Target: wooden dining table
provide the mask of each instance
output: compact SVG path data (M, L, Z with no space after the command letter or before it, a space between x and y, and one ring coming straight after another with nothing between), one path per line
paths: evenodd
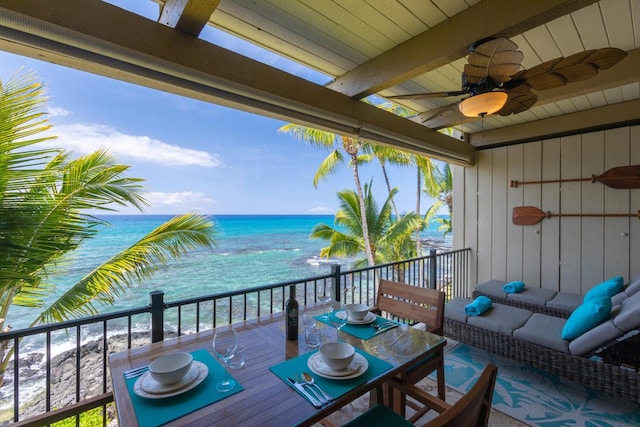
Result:
M322 328L324 341L338 340L348 342L358 349L389 363L391 368L373 377L320 408L316 408L285 382L271 371L271 367L316 349L309 349L305 346L301 321L299 340L286 340L285 335L285 320L281 312L272 315L233 324L238 336L238 342L245 347L246 359L244 367L230 372L243 390L171 421L166 426L307 426L312 425L371 390L379 390L382 384L416 362L429 356L442 358L446 340L440 336L404 325L386 331L364 340L341 331L336 335L336 330L328 326ZM208 330L158 342L133 349L111 354L109 360L114 398L120 427L135 427L139 425L124 375L127 370L148 364L160 355L177 351L193 352L204 348L213 356L212 339L214 331ZM219 329L230 328L222 325Z

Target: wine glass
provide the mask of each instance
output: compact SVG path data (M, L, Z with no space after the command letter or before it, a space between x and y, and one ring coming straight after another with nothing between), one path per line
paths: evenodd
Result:
M226 377L217 384L216 389L221 392L226 392L231 390L235 387L236 383L229 374L228 366L229 360L236 352L238 345L238 341L236 331L232 328L222 330L216 330L213 339L213 347L217 357L224 362Z
M342 327L344 327L347 323L348 318L348 314L344 305L337 302L332 304L330 308L329 321L332 326L336 328L336 337L337 337Z
M315 312L307 310L303 313L303 325L305 330L311 329L316 327L316 317L315 319L316 312Z
M321 301L323 305L323 313L322 315L326 320L327 316L327 307L326 309L327 304L331 299L331 290L332 284L325 281L323 281L318 284L316 289L317 291L317 299Z

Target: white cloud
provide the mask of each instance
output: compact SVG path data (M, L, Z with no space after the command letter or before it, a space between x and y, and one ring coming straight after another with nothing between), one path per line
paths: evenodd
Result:
M195 206L199 204L208 203L213 201L203 193L199 192L194 192L186 191L184 192L175 192L171 193L157 192L148 192L143 194L145 198L154 209L161 206L179 206L190 205Z
M47 114L51 117L64 117L68 116L72 114L71 112L63 108L59 107L48 107L47 110Z
M164 142L145 136L127 135L107 126L95 124L72 124L70 125L56 125L51 132L59 138L47 142L46 144L53 147L66 149L78 154L87 154L102 148L107 148L111 154L119 158L133 158L139 160L171 166L186 166L219 167L224 165L218 155L199 150L190 149L168 144Z

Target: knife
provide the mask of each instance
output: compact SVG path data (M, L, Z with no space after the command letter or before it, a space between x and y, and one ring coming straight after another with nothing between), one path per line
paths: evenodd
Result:
M322 407L322 405L319 400L318 400L308 392L306 391L302 385L291 378L288 377L287 380L302 394L311 402L314 407L318 408Z

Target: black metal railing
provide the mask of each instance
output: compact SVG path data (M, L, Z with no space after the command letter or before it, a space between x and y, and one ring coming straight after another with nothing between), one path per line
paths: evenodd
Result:
M165 302L163 291L150 292L150 302L147 306L0 334L0 348L13 353L13 358L3 375L4 383L0 388L0 402L14 402L8 410L0 410L0 425L15 423L19 426L44 426L69 418L75 419L70 425L80 425L80 416L91 410L98 411L93 417L92 425L100 424L106 426L114 416L108 368L108 354L173 337L196 332L284 310L288 287L294 286L301 306L317 303L319 286L331 286L334 299L346 302L362 302L372 306L375 302L377 283L382 278L399 281L417 286L437 288L447 292L447 299L460 295L467 296L470 249L440 253L432 250L428 256L398 262L342 272L339 265L333 265L330 274L269 285L170 302ZM66 401L52 401L53 395L66 397ZM67 349L54 355L56 347ZM26 390L41 390L30 396ZM68 395L72 387L74 396Z

